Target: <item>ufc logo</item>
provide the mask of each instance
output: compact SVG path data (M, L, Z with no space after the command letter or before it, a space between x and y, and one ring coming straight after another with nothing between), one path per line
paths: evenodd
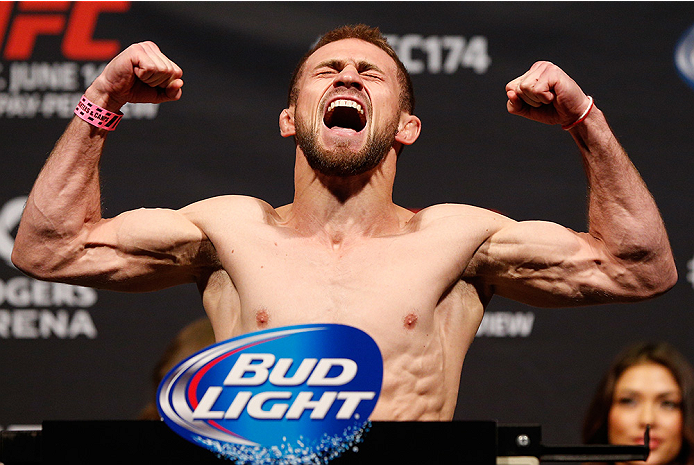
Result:
M121 46L118 40L98 40L93 38L100 13L124 13L130 9L130 1L69 2L65 1L22 1L20 2L0 2L0 44L3 60L28 60L32 55L37 37L44 35L62 35L61 50L63 57L69 60L107 60L119 53ZM13 6L16 6L16 11L13 15Z

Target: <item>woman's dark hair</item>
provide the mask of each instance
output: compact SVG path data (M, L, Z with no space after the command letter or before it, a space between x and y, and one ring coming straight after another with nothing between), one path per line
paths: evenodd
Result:
M582 435L584 444L608 444L608 417L613 401L615 387L622 374L630 367L646 363L655 363L668 369L672 374L680 388L682 396L683 437L682 448L674 463L684 465L694 465L694 371L689 363L682 354L669 344L664 342L644 342L628 347L617 356L599 384L589 407L583 424Z
M190 323L179 332L169 343L161 357L154 368L151 379L153 389L150 403L140 412L138 419L143 420L161 420L158 410L157 405L157 392L159 384L169 371L173 369L180 361L209 346L215 343L215 338L213 329L209 319L206 317L202 317Z

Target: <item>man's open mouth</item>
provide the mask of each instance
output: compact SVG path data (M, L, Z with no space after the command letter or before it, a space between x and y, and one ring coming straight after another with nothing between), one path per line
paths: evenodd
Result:
M366 126L366 116L364 110L360 104L352 100L344 99L339 99L332 102L327 109L323 120L325 125L329 128L337 127L351 129L357 132L361 131Z

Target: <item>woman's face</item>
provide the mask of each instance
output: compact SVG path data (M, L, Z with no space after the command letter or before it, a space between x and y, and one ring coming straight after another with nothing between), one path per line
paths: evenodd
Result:
M651 425L650 436L650 453L646 465L663 465L671 462L678 454L682 445L682 437L683 419L681 407L682 398L681 389L669 369L655 363L648 362L628 368L616 382L612 405L608 417L608 440L609 444L630 445L642 444L646 425ZM634 461L634 465L643 463Z

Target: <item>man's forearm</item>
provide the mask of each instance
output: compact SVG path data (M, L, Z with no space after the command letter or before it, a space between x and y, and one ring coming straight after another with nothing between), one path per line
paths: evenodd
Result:
M34 185L30 194L19 226L12 258L18 267L33 274L41 270L36 268L52 266L51 261L61 259L61 248L68 244L72 244L88 224L97 222L101 217L101 206L99 172L99 163L107 131L96 128L75 117L55 146Z
M645 183L612 132L601 111L594 107L587 119L570 131L582 153L589 189L589 232L602 241L609 252L638 274L644 285L668 290L676 281L677 273L665 227L657 206Z

